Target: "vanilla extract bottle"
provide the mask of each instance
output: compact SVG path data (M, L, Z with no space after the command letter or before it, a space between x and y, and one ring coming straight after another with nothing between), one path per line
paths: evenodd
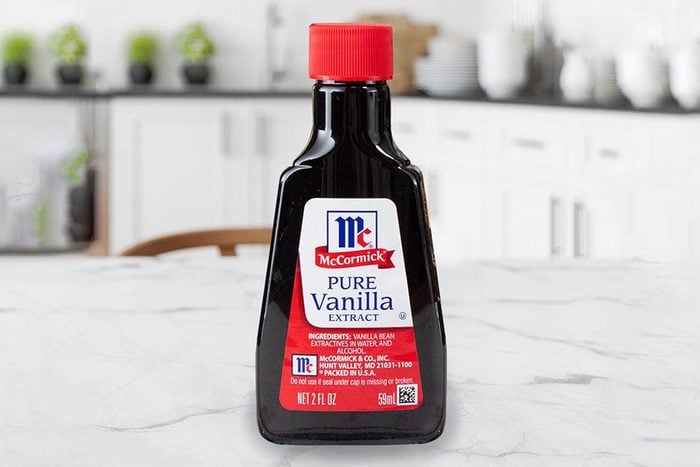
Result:
M307 148L281 176L257 342L256 365L257 420L262 437L281 444L380 444L429 442L442 434L446 405L446 365L445 338L439 291L421 172L398 148L391 135L389 79L393 76L392 29L385 25L349 24L313 24L310 28L309 74L313 80L313 128Z

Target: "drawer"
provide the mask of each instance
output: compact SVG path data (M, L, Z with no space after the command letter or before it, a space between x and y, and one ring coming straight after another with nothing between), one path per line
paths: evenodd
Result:
M660 128L652 134L651 148L649 157L650 169L660 181L673 184L678 177L689 179L693 169L693 161L700 159L700 138L696 137L694 129L687 127L682 124L678 124L673 127Z
M626 171L643 172L647 166L648 154L643 145L637 143L639 137L635 138L633 134L629 134L623 131L607 131L600 130L584 132L583 145L584 150L581 165L584 171L605 174L616 175Z
M523 168L544 168L561 170L567 165L567 154L564 142L565 129L556 125L544 124L533 125L523 124L512 124L504 126L501 130L501 152L504 163Z
M419 101L403 98L398 98L392 104L392 134L397 145L412 162L422 167L426 167L430 162L431 155L434 151L433 145L434 137L434 118L431 118L432 110Z
M486 153L487 125L478 120L478 113L464 109L451 109L440 112L436 131L437 143L436 147L437 153L444 161L452 163L461 163L465 162L469 164L482 163L488 159Z
M392 122L392 134L397 144L401 150L405 152L410 159L415 153L424 151L425 147L427 146L426 135L421 129L419 123L410 119L397 119Z

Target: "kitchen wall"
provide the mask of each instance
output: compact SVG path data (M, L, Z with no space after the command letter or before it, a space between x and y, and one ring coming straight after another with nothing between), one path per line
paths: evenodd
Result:
M98 85L109 87L122 86L126 83L124 51L124 42L130 31L145 28L152 30L161 37L163 43L158 84L168 86L179 85L179 59L172 46L178 29L194 19L203 22L217 42L218 51L213 63L217 73L213 82L219 86L251 89L266 88L270 82L266 57L266 21L269 5L276 5L282 22L272 40L278 50L273 61L287 73L278 86L285 88L306 88L306 25L313 21L346 21L365 11L407 14L422 22L435 22L447 33L473 35L488 28L511 25L527 26L539 23L545 10L557 41L590 47L596 53L611 54L626 43L650 43L670 47L700 35L700 0L552 0L548 2L533 0L442 0L438 2L419 0L358 0L351 2L336 0L287 0L274 2L269 0L0 0L0 36L16 30L25 30L35 35L38 45L32 82L43 87L53 83L53 60L46 47L52 30L69 21L79 24L89 39L88 65L95 72Z

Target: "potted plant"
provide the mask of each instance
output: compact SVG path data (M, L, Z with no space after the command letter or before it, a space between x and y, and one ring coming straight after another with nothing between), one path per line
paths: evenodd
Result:
M129 40L128 45L129 75L132 83L138 85L146 85L151 83L153 76L153 66L158 49L158 40L156 36L152 34L143 32L133 35Z
M29 36L22 34L14 34L7 37L4 44L3 54L4 66L4 77L7 84L12 85L19 85L24 83L28 77L28 63L32 53L33 47L33 41Z
M96 172L89 167L89 155L87 150L83 148L66 158L62 164L61 171L64 178L71 186L69 193L69 217L68 232L71 239L75 242L84 242L92 240L94 236L94 200Z
M57 68L57 73L62 83L68 85L77 85L81 83L83 78L83 69L79 62L81 58L85 55L87 49L86 44L82 36L78 30L74 25L67 25L62 28L52 37L51 46L52 51L60 62Z
M186 62L183 68L184 77L189 84L202 85L208 82L210 74L206 61L215 51L214 43L206 32L201 24L196 23L189 26L179 35L177 45L180 53Z

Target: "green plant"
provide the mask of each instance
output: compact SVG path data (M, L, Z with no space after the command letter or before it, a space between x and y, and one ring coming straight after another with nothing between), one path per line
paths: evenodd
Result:
M9 64L26 65L28 62L32 53L33 47L33 42L30 36L22 34L14 34L7 37L4 43L3 54L3 59L5 64Z
M128 40L128 59L130 64L139 64L148 65L153 63L159 47L159 42L157 37L151 33L136 33Z
M47 234L47 208L45 203L41 202L36 204L33 208L32 213L32 230L42 244L45 243Z
M215 49L214 43L204 29L202 25L198 23L194 23L181 32L178 38L177 44L178 50L185 60L191 64L201 64L214 53Z
M63 27L52 36L51 45L51 49L55 56L65 64L75 64L85 55L87 48L85 41L77 28L70 24Z
M74 186L82 183L88 160L88 154L87 150L83 149L64 160L61 167L62 174L69 183Z

